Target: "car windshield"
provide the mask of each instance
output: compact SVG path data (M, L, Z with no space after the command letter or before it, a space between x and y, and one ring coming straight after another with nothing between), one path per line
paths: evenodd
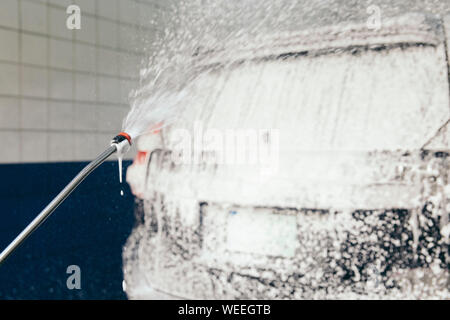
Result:
M280 130L280 139L290 148L305 150L402 150L420 149L449 120L449 93L447 75L447 64L444 45L434 46L401 46L379 50L361 50L357 52L342 52L312 57L306 56L282 60L248 63L223 71L212 73L199 80L204 103L197 114L198 120L213 128L229 127L244 128L276 128Z

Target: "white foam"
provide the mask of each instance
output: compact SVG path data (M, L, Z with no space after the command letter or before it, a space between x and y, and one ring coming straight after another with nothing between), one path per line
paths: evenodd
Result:
M181 3L175 23L180 26L179 30L168 30L160 51L142 71L141 87L132 94L132 110L124 122L124 129L134 137L152 131L162 120L167 127L162 137L167 138L175 128L191 129L194 122L199 121L207 128L277 128L281 131L279 172L261 179L259 167L230 167L170 166L170 162L155 161L147 185L142 182L145 170L129 177L140 185L144 201L145 222L134 229L124 250L124 272L129 296L139 296L152 288L163 288L171 294L193 298L262 298L281 298L332 298L449 298L449 292L445 282L448 272L438 265L432 265L436 277L422 281L427 269L394 269L387 280L399 281L401 289L388 291L380 282L380 266L386 263L380 255L367 270L360 271L356 244L349 259L349 269L354 271L353 285L346 284L339 273L324 279L328 269L341 260L339 247L347 235L355 237L357 243L370 243L384 237L384 233L363 235L368 226L350 216L355 208L386 208L399 207L416 208L423 199L420 188L429 193L432 188L418 178L425 171L416 152L403 164L400 151L420 148L448 118L448 88L444 45L434 38L426 46L394 47L387 50L351 52L339 49L331 55L307 55L296 59L255 61L235 64L236 60L271 51L271 42L264 51L256 51L255 46L241 55L236 55L236 47L227 45L231 40L246 44L257 42L274 30L277 37L287 24L304 23L284 2L251 2L245 10L239 10L227 1L208 2L199 8L188 1ZM223 234L227 221L221 218L232 204L252 207L256 206L304 208L339 208L340 214L324 216L300 213L298 218L299 234L302 238L298 265L286 263L283 259L268 260L257 256L235 254L223 250ZM299 273L303 275L293 286L300 289L292 293L242 279L232 283L226 276L243 270L252 277L271 279L270 270L276 270L280 279L287 282L290 274ZM206 200L214 204L203 217L203 247L198 249L194 231L199 218L199 203ZM228 62L202 74L192 60L192 52L203 52L205 57L215 57L206 62ZM171 139L161 139L161 149L173 150ZM416 242L420 225L412 221L410 226ZM399 180L398 173L402 167L412 169ZM396 37L402 44L418 37ZM163 228L168 222L177 223L168 233ZM364 271L370 275L368 283L361 281ZM378 223L375 215L368 218L374 226ZM448 237L448 227L443 226L441 233ZM417 212L413 211L411 220L419 220ZM276 54L282 53L283 48L276 47ZM372 253L361 248L361 255ZM324 282L333 289L324 289ZM155 236L153 223L158 226ZM262 229L271 230L269 224Z

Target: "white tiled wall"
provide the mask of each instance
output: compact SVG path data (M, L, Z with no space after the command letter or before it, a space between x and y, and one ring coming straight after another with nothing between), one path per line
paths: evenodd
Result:
M106 147L110 139L120 131L123 117L129 109L128 92L138 85L140 62L150 54L148 45L162 27L152 21L161 17L168 4L162 0L0 0L0 134L6 146L0 150L0 163L54 161L75 161L92 159ZM72 3L81 7L81 30L67 30L66 25L66 7Z

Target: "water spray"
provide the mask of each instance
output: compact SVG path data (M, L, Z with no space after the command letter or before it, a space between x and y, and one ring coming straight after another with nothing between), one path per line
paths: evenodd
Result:
M81 170L72 180L39 214L0 254L0 265L37 229L55 210L78 186L86 177L110 157L113 153L117 152L120 161L122 157L129 149L132 143L131 136L124 132L122 132L113 138L109 147L96 158Z

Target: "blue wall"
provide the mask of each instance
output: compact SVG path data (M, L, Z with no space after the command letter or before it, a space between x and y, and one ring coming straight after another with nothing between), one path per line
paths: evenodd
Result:
M27 240L0 268L0 299L127 299L122 289L122 249L134 223L134 200L126 183L119 184L118 166L115 160L103 164L87 178L38 230L33 233ZM15 237L87 163L83 162L71 163L18 164L0 165L0 250L4 249ZM81 290L69 290L66 285L67 277L66 270L69 265L78 265L81 269ZM120 195L120 189L124 189L124 197ZM124 169L131 163L124 162Z

